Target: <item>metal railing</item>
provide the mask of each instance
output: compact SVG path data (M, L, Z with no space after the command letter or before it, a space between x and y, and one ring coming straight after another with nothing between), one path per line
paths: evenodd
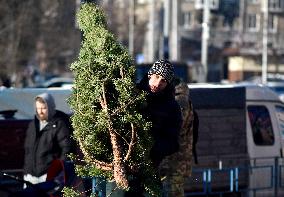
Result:
M188 179L187 183L189 186L185 192L185 196L219 195L221 196L226 193L230 193L234 192L247 194L248 193L252 193L254 197L256 192L266 191L270 190L271 196L278 196L280 190L284 194L284 171L283 158L275 157L273 158L256 158L251 160L250 164L243 166L238 166L227 168L211 168L201 169L193 168L192 172L192 176ZM268 164L264 163L260 164L256 161L260 160L264 161L265 159L272 161Z

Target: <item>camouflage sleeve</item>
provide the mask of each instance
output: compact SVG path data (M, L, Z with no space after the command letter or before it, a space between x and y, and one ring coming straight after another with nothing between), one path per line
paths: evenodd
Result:
M192 155L193 133L193 108L191 103L189 99L189 90L186 84L181 83L175 87L176 93L175 98L179 105L181 109L182 115L182 126L179 135L179 147L180 147L178 152L172 155L167 157L163 161L160 168L162 173L164 172L168 174L168 175L173 174L178 174L183 177L187 177L191 175L192 159Z

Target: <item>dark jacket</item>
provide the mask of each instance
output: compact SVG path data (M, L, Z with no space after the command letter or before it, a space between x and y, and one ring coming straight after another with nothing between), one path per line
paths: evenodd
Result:
M151 93L148 82L149 81L148 76L145 76L138 85L138 88L147 92L146 100L147 104L143 110L143 114L145 115L148 120L152 122L151 133L153 137L154 142L153 146L151 150L150 156L154 164L158 165L165 156L170 155L178 151L179 147L178 139L179 133L181 126L182 121L180 108L174 97L174 87L170 84L162 91L158 93Z
M66 154L71 152L71 126L69 122L68 117L65 113L54 109L54 115L51 117L49 117L48 123L40 132L39 125L39 121L37 117L30 123L26 133L25 144L25 155L24 170L24 174L30 174L34 176L40 176L46 173L49 166L54 159L66 159Z

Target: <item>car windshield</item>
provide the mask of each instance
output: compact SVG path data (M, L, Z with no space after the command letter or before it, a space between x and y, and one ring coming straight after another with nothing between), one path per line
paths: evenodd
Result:
M282 87L268 87L277 93L278 94L284 94L284 86Z

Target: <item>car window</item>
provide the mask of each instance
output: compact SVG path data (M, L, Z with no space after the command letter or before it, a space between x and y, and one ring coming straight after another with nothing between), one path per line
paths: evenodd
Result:
M251 127L253 136L253 139L255 144L260 146L267 145L273 145L274 143L274 136L273 129L270 116L268 109L264 106L258 105L252 105L247 107Z

